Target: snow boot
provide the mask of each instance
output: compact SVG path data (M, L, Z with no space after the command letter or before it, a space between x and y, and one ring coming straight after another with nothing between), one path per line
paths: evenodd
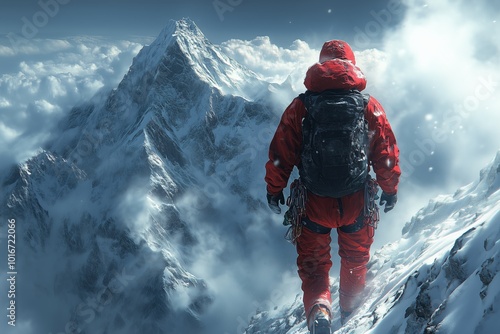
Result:
M330 312L328 308L322 305L316 305L310 315L310 319L309 328L311 334L331 334L331 319Z

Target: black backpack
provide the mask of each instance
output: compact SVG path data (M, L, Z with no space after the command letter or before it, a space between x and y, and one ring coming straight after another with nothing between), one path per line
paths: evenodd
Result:
M307 112L302 124L303 140L299 173L301 179L309 191L321 196L337 198L353 193L363 188L368 177L369 151L368 125L364 115L369 96L365 96L356 90L344 91L329 90L319 93L307 92L299 95L306 108Z

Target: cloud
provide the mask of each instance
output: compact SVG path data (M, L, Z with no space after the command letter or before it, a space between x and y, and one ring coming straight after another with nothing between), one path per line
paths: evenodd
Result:
M142 43L126 41L111 41L98 38L80 37L63 40L31 40L21 48L14 48L7 43L0 45L0 57L5 65L1 66L0 85L0 150L1 157L0 171L33 155L37 150L48 139L53 128L57 123L74 105L88 100L101 89L109 89L116 86L131 65L132 59L142 47Z
M187 260L189 271L206 282L209 289L215 296L213 304L201 318L204 323L211 324L209 328L204 329L203 333L241 333L249 324L256 309L278 306L292 302L298 292L289 292L300 289L300 281L296 275L295 260L296 255L294 247L283 239L284 230L277 215L270 215L266 208L257 208L249 212L247 207L239 196L234 196L229 189L222 187L211 190L209 202L199 198L201 191L186 194L175 203L198 242L190 247L195 257ZM247 186L255 191L257 183ZM192 203L204 203L205 205L196 206Z
M71 42L67 40L57 39L30 39L32 40L24 39L12 39L12 37L5 41L0 46L0 56L14 56L33 55L35 56L43 54L52 54L56 52L59 52L72 49L73 46ZM20 40L23 43L19 43Z
M236 60L259 75L264 80L275 83L282 83L289 80L295 93L299 93L305 90L303 83L307 69L318 60L320 50L311 48L307 42L300 40L295 40L289 48L280 47L272 43L269 37L265 36L261 36L249 41L234 39L228 41L221 44L222 49L229 55ZM377 79L382 77L387 65L387 54L381 50L373 49L369 49L355 52L358 65L363 69L363 71L368 77ZM374 86L373 82L369 81L369 87Z
M288 76L292 76L292 82L294 90L301 90L303 87L302 82L304 78L304 74L308 67L316 61L318 57L318 51L310 48L306 42L299 40L295 40L289 48L283 48L271 43L270 37L262 36L249 41L234 39L227 41L220 45L227 54L242 64L260 75L265 80L270 82L281 83L286 80Z
M500 137L496 124L500 124L500 115L497 108L500 96L499 40L492 37L500 34L500 26L488 18L491 14L491 5L485 2L478 2L472 7L468 4L449 1L424 4L420 1L409 1L406 16L400 26L385 36L382 51L386 54L385 68L376 79L374 90L385 107L397 135L400 148L405 178L401 184L401 202L396 212L407 220L414 211L409 209L424 205L428 199L440 193L449 193L462 186L477 179L480 169L490 161L500 147Z

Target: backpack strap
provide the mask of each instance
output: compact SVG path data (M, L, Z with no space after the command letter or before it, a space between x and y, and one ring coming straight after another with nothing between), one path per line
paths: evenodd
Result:
M307 110L307 97L312 94L312 92L308 90L304 93L302 93L297 96L298 99L301 100L306 107ZM365 108L366 108L369 103L370 97L370 95L368 94L362 94Z
M364 105L365 107L366 108L369 103L370 97L370 95L368 94L363 94Z
M310 99L307 97L309 97L313 94L315 94L312 91L308 90L307 91L298 95L297 97L304 105L306 109L306 111L308 111L310 106ZM368 94L362 94L363 98L365 112L369 103L370 97L370 95ZM354 91L360 93L358 90L351 90L348 92L352 92Z
M308 90L304 93L302 93L297 96L298 99L303 102L303 103L306 108L307 111L308 107L307 99L308 101L307 97L312 93Z

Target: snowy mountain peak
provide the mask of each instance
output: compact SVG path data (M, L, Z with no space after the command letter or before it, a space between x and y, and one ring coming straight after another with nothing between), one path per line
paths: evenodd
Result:
M5 179L0 197L1 230L13 216L19 223L16 231L19 242L19 271L24 273L17 283L26 294L18 299L33 329L30 333L60 332L71 321L76 331L88 333L199 333L200 317L213 302L213 294L203 274L193 270L206 235L200 235L199 228L221 229L221 221L234 231L229 242L242 239L244 228L225 218L234 214L233 209L241 213L237 220L243 226L250 225L250 211L260 207L258 196L263 185L254 182L262 168L267 148L266 125L277 123L277 118L264 101L250 101L261 91L267 91L267 85L208 41L191 20L172 21L152 44L142 49L118 87L72 109L59 125L59 132L43 150L15 170ZM99 298L111 290L90 321L82 310L89 308L85 301ZM212 207L225 195L234 205L221 208ZM248 247L241 240L235 248ZM0 326L0 333L6 332L4 321ZM204 250L219 248L211 244ZM124 282L118 289L116 282Z
M185 18L177 21L171 20L162 30L158 36L149 47L158 53L165 52L170 45L178 41L182 41L193 44L194 47L196 44L200 45L200 42L207 45L209 42L205 37L201 30L197 27L195 23L189 19Z
M200 36L204 37L204 35L195 23L195 22L188 18L184 18L179 20L170 20L169 24L164 28L160 34L161 35L166 33L166 34L170 33L171 34L186 33Z
M194 38L199 38L203 40L207 43L209 43L202 32L194 22L188 18L184 18L177 21L172 20L162 31L159 36L166 35L165 37L168 37L168 34L175 37Z
M143 48L136 58L126 78L137 72L141 73L148 72L154 73L156 79L159 73L168 76L171 80L175 80L180 71L190 68L200 80L206 83L211 87L219 90L221 94L239 96L249 100L257 100L267 92L268 83L261 81L255 73L245 68L227 55L217 46L211 43L204 35L194 22L188 19L183 19L178 21L171 21L162 31L152 44Z

